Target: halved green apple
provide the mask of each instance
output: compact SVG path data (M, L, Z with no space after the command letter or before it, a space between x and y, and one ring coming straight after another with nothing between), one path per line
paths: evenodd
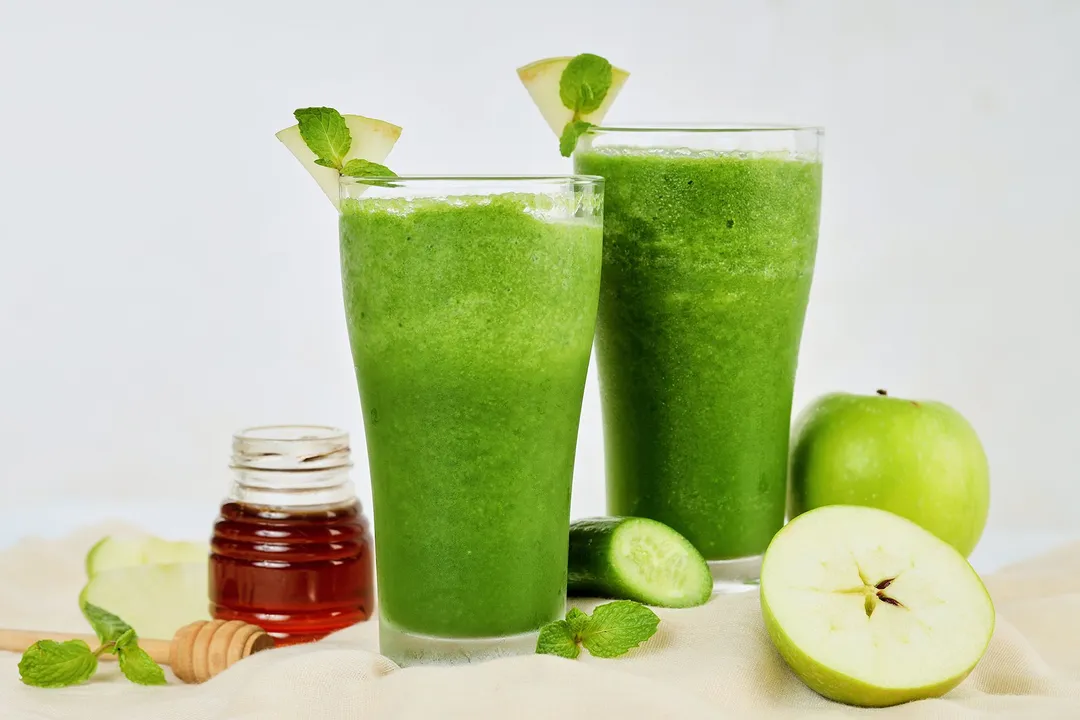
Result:
M834 505L812 510L791 520L774 538L764 556L761 574L761 604L767 630L782 657L809 687L827 698L852 705L878 707L942 695L960 683L973 669L986 650L995 626L995 610L981 579L960 553L936 536L904 518L879 509Z
M573 118L574 112L564 105L560 96L560 81L563 71L573 58L568 56L544 59L525 65L517 70L518 75L545 119L557 137L561 136L566 126ZM612 83L603 101L595 111L582 115L579 119L596 125L600 124L629 76L627 71L612 66Z
M343 164L353 159L362 159L381 164L390 153L401 134L402 128L387 122L358 115L343 115L351 136L351 143L349 151L345 156ZM340 174L337 170L316 164L317 157L306 145L299 131L299 125L293 125L277 133L276 136L301 163L317 182L335 207L339 208L339 182Z

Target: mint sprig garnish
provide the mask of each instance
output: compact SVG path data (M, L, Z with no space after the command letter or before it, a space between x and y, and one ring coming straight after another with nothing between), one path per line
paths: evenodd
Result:
M565 106L578 114L585 114L598 110L613 82L613 70L609 60L594 54L585 53L575 56L567 65L560 77L560 98Z
M94 675L98 667L98 658L105 653L117 655L122 673L133 682L145 685L161 685L166 683L163 669L140 647L134 629L114 614L86 602L81 609L102 643L93 651L86 642L79 640L60 642L49 640L38 641L25 651L18 666L22 681L28 685L47 688L64 687L81 684Z
M398 176L385 165L362 159L350 159L341 170L342 175L359 179L375 177L396 177ZM361 180L367 184L386 187L396 187L397 184L384 180Z
M595 111L600 108L613 82L613 69L609 61L595 54L583 53L572 58L560 76L560 98L564 106L573 111L573 117L566 125L560 137L560 153L565 157L571 156L578 140L593 124L582 121L581 117Z
M308 148L317 156L316 164L341 171L343 161L351 146L351 135L343 116L336 110L324 107L300 108L293 113L298 123L300 134Z
M356 178L375 177L396 177L396 174L384 165L359 158L355 158L345 161L352 144L351 134L343 116L336 109L324 107L314 107L294 110L294 116L298 123L300 134L306 145L316 156L315 164L336 170L343 175ZM365 184L393 187L393 184L385 181L372 181Z
M631 600L617 600L596 607L591 616L575 608L568 612L565 620L558 620L544 626L541 630L537 642L536 653L554 655L570 659L576 659L580 653L580 646L584 646L594 657L611 658L620 656L649 639L656 631L660 618L648 607Z
M341 170L342 174L352 177L381 176L387 176L396 177L396 174L384 165L363 159L350 159Z
M595 126L591 123L579 120L573 120L566 125L560 139L560 153L565 157L570 157L574 150L580 137L590 128Z

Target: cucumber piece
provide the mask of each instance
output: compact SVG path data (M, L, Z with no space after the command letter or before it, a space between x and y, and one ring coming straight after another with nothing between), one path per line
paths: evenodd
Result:
M568 594L578 596L629 599L652 605L677 608L697 606L705 603L712 595L713 579L706 561L688 540L671 528L657 521L633 517L602 517L580 520L571 524L569 542Z

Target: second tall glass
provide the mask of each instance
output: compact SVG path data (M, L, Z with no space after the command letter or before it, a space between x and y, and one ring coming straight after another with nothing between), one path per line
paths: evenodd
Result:
M569 504L581 404L596 316L601 272L603 186L599 177L538 178L386 178L376 186L343 178L340 229L342 274L347 320L363 410L373 492L381 652L401 664L468 661L515 652L533 652L537 629L565 613Z
M644 127L594 128L580 142L575 155L575 170L606 178L603 276L596 342L604 421L609 513L655 518L683 533L710 562L717 590L752 584L759 575L760 556L784 520L791 402L798 352L816 253L821 187L820 128L748 127Z

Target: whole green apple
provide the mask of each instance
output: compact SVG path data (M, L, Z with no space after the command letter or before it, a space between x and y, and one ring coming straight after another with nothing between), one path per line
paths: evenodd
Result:
M985 452L975 431L961 414L944 403L899 399L880 390L874 395L835 393L817 399L801 413L795 423L790 460L789 512L792 518L814 508L830 505L859 505L883 509L909 519L938 536L968 557L977 544L985 527L989 506L989 472Z

